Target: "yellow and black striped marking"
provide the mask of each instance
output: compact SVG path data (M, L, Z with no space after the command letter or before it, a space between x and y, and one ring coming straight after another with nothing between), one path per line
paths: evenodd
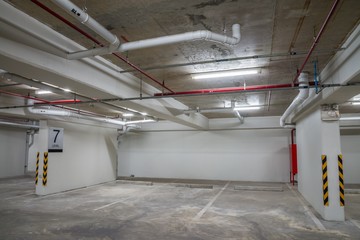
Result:
M342 156L340 153L338 156L338 160L339 176L339 184L340 200L340 206L344 206L345 204L344 188L344 184L343 167L343 161Z
M48 152L44 152L43 170L43 176L42 180L43 186L46 186L47 184L47 177L48 161Z
M40 152L37 152L36 163L36 170L35 181L35 185L37 185L38 181L39 166L40 154Z
M324 206L329 206L328 189L328 183L327 166L327 156L325 155L323 155L321 156L322 160L322 171L323 189L323 198Z

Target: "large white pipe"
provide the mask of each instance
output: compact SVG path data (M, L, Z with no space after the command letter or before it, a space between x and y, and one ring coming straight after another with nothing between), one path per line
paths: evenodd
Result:
M308 98L309 94L309 86L308 73L304 72L302 72L299 77L298 79L299 83L299 87L303 87L304 88L300 88L299 93L290 105L283 114L280 119L280 125L281 127L285 127L285 121L287 117L289 117L292 112L301 104Z
M226 36L211 32L212 31L203 30L172 35L137 41L125 43L121 45L118 49L121 52L151 47L164 45L177 43L181 42L197 40L202 40L218 42L218 43L225 44L235 45L235 44L239 43L241 37L240 30L240 24L234 24L232 28L233 30L233 36L231 37Z
M100 55L106 54L110 54L113 52L122 52L152 47L172 44L181 42L190 41L200 40L211 41L223 44L235 45L240 42L241 36L239 23L232 26L233 36L231 37L227 36L218 34L210 31L204 30L189 32L167 36L165 36L137 41L124 43L120 45L117 49L110 49L109 47L97 48L89 50L80 51L68 54L67 58L71 60Z
M234 45L240 42L241 36L239 23L232 26L232 37L222 35L205 30L203 30L178 34L131 42L125 43L120 45L120 42L116 35L115 35L110 32L85 12L68 0L51 0L57 5L65 10L69 14L82 23L87 26L110 43L110 47L105 47L82 51L80 51L68 54L67 58L73 60L93 56L113 53L114 52L123 52L132 50L177 43L186 41L201 40L212 41L224 44Z
M104 27L85 12L70 1L68 0L52 0L53 4L54 3L65 10L68 14L72 16L80 22L88 27L98 34L108 42L110 43L112 47L117 48L120 43L120 42L116 35L113 34Z

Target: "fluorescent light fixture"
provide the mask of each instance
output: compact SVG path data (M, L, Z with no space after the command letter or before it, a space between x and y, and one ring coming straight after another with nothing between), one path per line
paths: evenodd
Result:
M353 102L350 104L355 105L360 105L360 102Z
M128 124L143 123L150 122L155 122L155 120L151 119L146 119L142 120L130 121L126 122L126 126Z
M144 112L139 113L144 116L147 116L148 114Z
M71 92L71 90L69 89L63 89L63 91L67 92Z
M354 117L342 117L338 120L348 121L353 120L360 120L360 116L356 116Z
M229 77L234 76L249 75L256 74L260 73L260 69L241 69L237 70L233 70L219 71L200 73L196 73L192 74L192 78L195 79L205 79L212 78Z
M132 113L125 113L121 115L124 117L130 117L135 115Z
M46 90L38 90L40 91L35 91L35 94L40 94L38 95L45 94L49 94L53 92Z
M234 107L233 110L236 111L243 111L254 110L258 110L262 107L258 106L236 106L238 107Z

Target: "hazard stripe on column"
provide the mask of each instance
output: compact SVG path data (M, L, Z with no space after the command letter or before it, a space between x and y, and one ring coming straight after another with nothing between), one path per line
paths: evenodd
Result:
M35 185L37 185L38 181L39 166L40 154L40 152L37 152L36 163L36 170L35 181Z
M345 204L344 187L344 183L343 166L343 158L341 154L338 155L338 159L339 177L339 186L340 202L340 206L344 206Z
M42 182L43 186L46 186L47 184L47 177L48 161L48 152L44 152L43 168L43 175Z
M323 155L321 156L322 160L322 171L323 189L323 200L324 206L329 206L328 189L328 183L327 166L327 156L325 155Z

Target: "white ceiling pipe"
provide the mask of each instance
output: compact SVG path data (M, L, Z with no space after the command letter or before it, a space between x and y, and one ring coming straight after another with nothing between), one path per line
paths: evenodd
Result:
M233 36L231 37L227 36L218 34L210 31L204 30L189 32L167 36L160 37L137 41L124 43L120 45L117 49L112 50L107 47L93 49L75 52L68 54L67 58L71 60L79 59L99 55L106 54L110 54L113 52L123 52L133 50L165 45L188 41L203 40L207 41L211 41L223 44L235 45L240 42L241 36L239 23L232 26Z
M308 98L309 94L309 86L308 73L304 72L302 72L299 77L298 82L299 80L299 87L307 87L305 88L300 88L299 93L290 105L285 111L281 117L280 120L280 126L282 127L286 127L285 125L285 121L287 117L289 117L292 112L301 104Z
M3 121L0 121L0 125L12 127L22 128L29 129L39 129L39 126L37 125L31 125L25 124L15 123Z
M53 4L54 3L65 10L68 14L72 16L80 22L88 27L98 34L108 42L111 44L109 49L113 48L117 48L119 46L120 42L116 35L113 34L104 27L85 12L70 1L68 0L52 0Z
M202 30L172 35L137 41L124 43L117 49L121 52L139 49L165 45L188 41L199 40L214 41L223 44L227 44L234 45L240 42L241 37L240 30L240 25L235 23L232 27L233 32L233 36L231 37L226 36L211 32L212 31Z
M233 36L231 37L211 32L212 31L203 30L178 34L143 40L125 43L120 45L120 42L118 38L90 16L70 1L68 0L51 0L57 5L65 10L69 14L82 23L87 26L110 43L110 47L105 47L69 53L66 57L71 60L100 55L113 53L114 52L123 52L132 50L177 43L186 41L201 40L212 41L224 44L234 45L240 42L241 36L239 24L234 24L232 27Z
M28 110L31 114L40 115L54 116L67 117L81 119L91 120L101 122L109 123L122 126L125 125L125 122L118 120L114 119L102 118L90 116L74 113L69 111L61 110L46 109L36 108L28 108Z

